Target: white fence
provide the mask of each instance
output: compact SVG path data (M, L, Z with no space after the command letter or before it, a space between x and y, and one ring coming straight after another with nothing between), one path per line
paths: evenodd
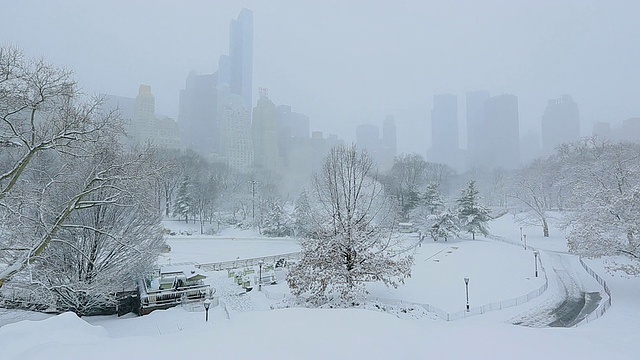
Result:
M464 310L452 313L449 313L435 306L425 303L419 303L393 299L378 298L374 298L374 300L390 305L401 306L419 306L432 313L444 320L449 321L455 320L485 313L490 311L499 310L523 304L541 295L548 287L548 279L545 270L539 257L538 258L539 264L545 279L544 284L538 288L526 294L513 298L487 304L481 306L471 307L468 311Z
M574 327L579 325L585 322L587 323L596 319L603 315L610 307L612 303L612 299L611 292L607 284L603 279L580 258L579 261L581 265L589 275L593 277L603 288L607 296L606 300L601 301L597 308L590 314L585 318L575 325ZM523 246L525 245L516 241L511 241L505 238L497 236L491 235L487 236L493 240L494 240L518 246ZM528 248L534 249L529 246ZM546 279L546 272L545 277ZM546 286L546 280L545 283Z

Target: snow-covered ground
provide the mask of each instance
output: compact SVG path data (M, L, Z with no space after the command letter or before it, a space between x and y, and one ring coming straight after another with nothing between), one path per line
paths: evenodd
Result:
M78 319L74 314L65 314L42 320L42 314L11 312L0 313L1 324L32 316L39 320L15 322L0 327L0 359L109 359L149 357L159 359L189 358L194 359L289 359L293 358L308 359L420 359L427 358L450 359L637 359L640 352L640 310L637 305L640 294L640 278L607 273L603 260L587 260L588 265L604 277L612 291L613 305L604 316L574 328L529 327L512 325L524 319L537 319L564 298L567 287L585 291L603 291L567 254L562 235L554 226L549 239L544 239L540 229L524 226L528 245L539 249L550 287L541 295L522 305L448 322L434 316L400 317L379 311L359 309L288 309L268 310L279 301L266 298L288 293L284 282L242 295L224 272L211 272L207 280L216 287L224 304L209 310L209 322L204 323L204 308L174 308L139 317L130 315L120 318L109 316ZM531 250L486 239L436 242L426 241L415 249L415 264L411 278L399 289L385 289L373 283L370 287L372 297L431 304L448 312L460 311L465 305L464 277L469 277L469 300L472 307L520 296L538 288L544 283L544 272L534 278L534 258ZM214 236L187 235L170 237L169 242L173 249L161 261L174 263L223 261L290 252L299 249L294 239L262 239L254 232L233 230ZM491 233L520 243L520 226L508 215L491 222Z

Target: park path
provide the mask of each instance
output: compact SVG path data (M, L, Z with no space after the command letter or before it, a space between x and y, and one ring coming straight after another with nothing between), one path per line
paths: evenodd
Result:
M583 281L584 275L577 256L558 252L549 252L550 263L547 269L547 276L555 278L558 289L559 297L554 297L538 306L531 309L511 320L512 324L531 327L573 327L581 321L597 308L601 297L599 292L588 291Z

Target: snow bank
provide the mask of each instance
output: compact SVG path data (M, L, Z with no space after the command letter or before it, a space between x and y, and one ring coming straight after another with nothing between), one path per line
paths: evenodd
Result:
M601 359L606 358L633 359L635 354L623 346L617 347L600 343L574 329L533 329L501 324L469 325L432 321L403 320L387 314L365 310L338 310L286 309L240 313L231 321L211 322L175 334L151 337L106 338L86 331L93 328L77 318L70 320L63 316L54 318L47 325L25 322L14 325L14 329L21 329L23 336L32 331L42 334L44 327L49 332L55 332L59 342L46 342L18 337L12 338L15 345L8 357L3 352L3 359L75 359L86 358L107 360L140 357L159 359L408 359L436 358L441 359L533 359L550 358ZM175 312L164 315L180 314Z
M6 325L0 328L0 346L2 359L23 358L24 354L34 353L40 353L39 349L64 348L82 343L95 343L109 336L104 328L97 326L93 326L78 318L76 314L70 312L39 321L34 321L28 320Z

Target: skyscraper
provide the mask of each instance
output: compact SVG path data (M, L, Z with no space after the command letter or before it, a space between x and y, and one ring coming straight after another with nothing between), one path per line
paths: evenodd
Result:
M243 99L247 109L251 109L253 105L252 102L252 84L253 62L253 11L243 8L238 16L237 20L232 20L230 26L229 54L230 64L230 86L232 94L240 95Z
M431 121L432 137L431 148L426 159L430 162L446 164L455 168L459 168L458 123L458 118L457 99L456 95L450 94L439 94L434 96L434 101L433 108L431 112Z
M276 106L269 98L265 88L257 102L257 106L253 109L252 124L252 133L254 153L254 165L259 168L277 173L282 170L282 159L280 154L277 115Z
M140 85L138 94L135 101L133 117L132 116L131 136L136 143L145 143L150 137L149 133L151 124L155 116L155 98L151 91L151 87L147 85Z
M187 78L185 89L180 91L180 103L178 119L180 125L183 130L183 146L198 152L202 155L207 157L220 152L221 145L220 136L220 126L217 114L217 74L209 74L201 75L191 72Z
M485 118L486 124L485 131L488 147L483 159L484 165L490 167L517 168L520 163L520 146L518 100L516 96L508 94L490 97L485 103Z
M541 123L543 152L547 155L553 153L556 147L561 144L575 142L580 138L579 114L577 105L569 95L563 95L562 98L549 100L544 112Z
M477 91L470 91L466 93L466 111L467 135L468 165L472 167L481 164L484 156L487 146L486 141L487 137L485 133L486 128L485 111L485 102L489 99L490 95L488 91L482 90Z
M243 164L245 160L230 160L229 155L232 151L236 159L240 158L247 159L249 150L246 154L238 155L239 149L249 149L244 147L230 149L227 139L240 137L238 130L246 128L245 123L237 125L228 122L246 118L239 107L244 107L250 115L252 107L253 34L253 14L251 10L242 9L237 19L231 21L229 39L229 55L220 55L218 62L218 71L212 74L199 75L192 72L187 79L185 89L181 90L180 97L179 122L183 130L184 146L198 152L206 157L231 161L235 164ZM243 100L239 103L228 95L238 96ZM229 135L224 132L232 128L236 135ZM245 167L244 164L236 167Z

